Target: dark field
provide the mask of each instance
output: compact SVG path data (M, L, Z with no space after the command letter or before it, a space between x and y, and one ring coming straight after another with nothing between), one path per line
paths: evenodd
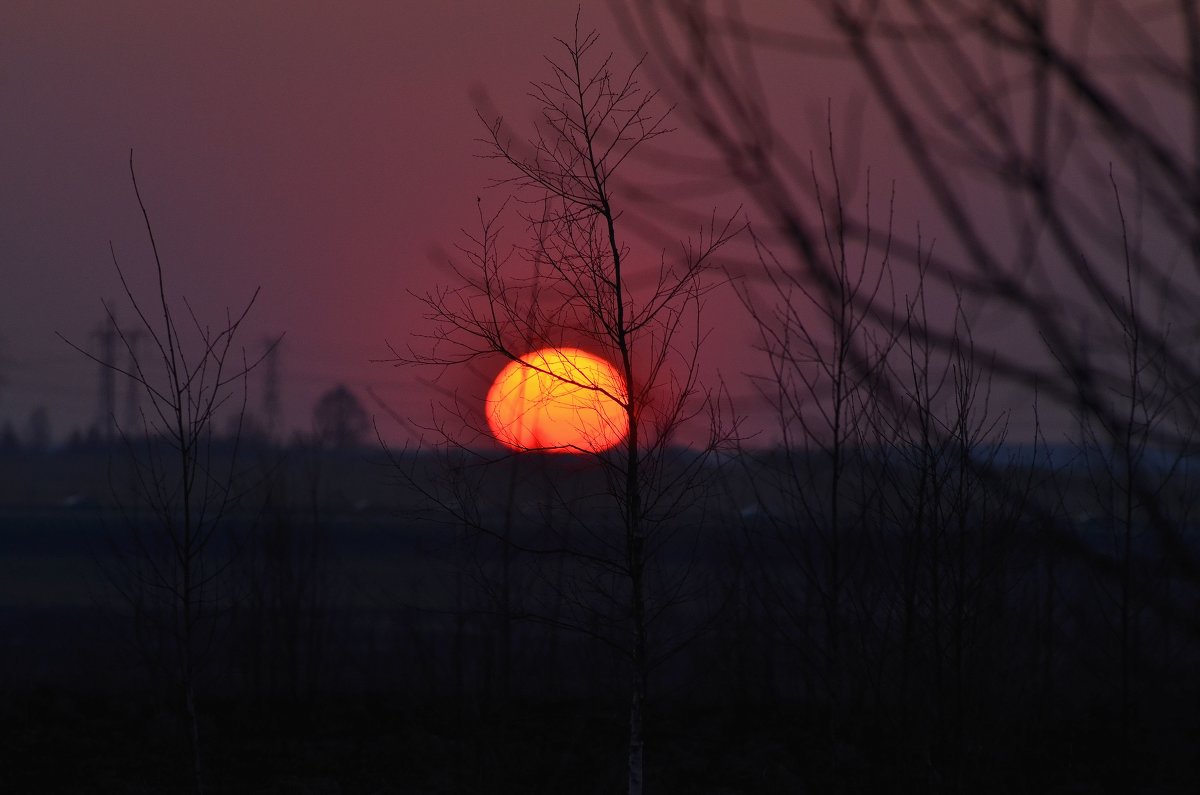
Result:
M999 500L1004 489L988 487L987 511L921 536L866 509L890 502L886 492L860 502L841 539L848 562L835 637L822 598L819 534L788 530L758 471L732 465L714 472L709 491L663 523L654 568L653 666L646 716L647 787L663 793L929 792L1193 792L1200 775L1200 636L1194 619L1198 584L1170 568L1155 532L1139 529L1132 634L1124 658L1131 709L1123 710L1121 649L1113 574L1104 562L1113 534L1064 472L1063 534L1049 532L1044 514ZM486 466L453 476L432 458L394 468L377 453L299 453L274 470L278 490L251 489L208 550L212 560L228 561L206 619L196 706L209 793L609 793L623 788L628 734L628 664L621 651L625 617L604 595L619 592L588 555L603 556L608 517L595 471L567 459ZM159 608L120 597L137 567L162 549L130 547L130 527L158 536L153 513L115 507L120 467L96 451L8 459L0 529L0 789L6 792L188 792L188 745L170 672L171 639L152 619ZM452 510L447 493L471 494L472 522ZM573 555L549 554L564 538L573 540ZM443 503L417 491L430 482ZM1003 472L1016 479L1024 465L1014 462Z

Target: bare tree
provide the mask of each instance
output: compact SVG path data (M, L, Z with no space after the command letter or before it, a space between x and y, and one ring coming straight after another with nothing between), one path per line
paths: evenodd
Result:
M250 684L257 698L301 702L310 697L331 671L334 653L335 620L329 607L336 585L331 565L334 555L321 489L322 447L263 452L278 458L263 460L257 473L262 491L262 507L253 536L241 545L235 572L237 594L231 617L235 638L233 662Z
M805 269L785 267L764 240L756 239L762 279L744 281L743 302L757 327L767 369L756 381L777 422L778 446L765 451L743 450L764 514L777 532L762 559L771 562L757 573L766 611L782 617L774 623L798 652L800 680L820 683L805 692L829 708L830 771L834 786L846 785L844 722L871 696L880 699L885 682L893 685L905 710L916 673L923 672L920 691L932 695L940 737L926 739L927 746L947 746L955 779L964 766L978 671L978 648L996 643L1001 633L983 630L973 618L984 613L996 620L1010 542L1008 530L1021 511L1024 484L1011 482L1011 499L1003 500L988 476L1005 440L1007 414L990 406L990 370L977 349L960 300L955 306L950 346L934 346L925 332L929 318L923 271L901 300L890 256L891 218L884 234L872 232L859 241L847 234L847 214L830 121L827 125L828 187L823 186L810 159L809 172L822 233L821 267L829 274L831 293ZM899 646L899 674L889 671L889 649ZM865 218L870 219L870 175L868 171ZM921 722L911 718L905 729L911 737Z
M556 370L534 358L520 366L618 405L627 432L612 450L594 450L590 444L572 444L570 451L590 458L596 469L555 487L545 499L560 505L561 519L546 525L546 535L521 549L535 558L565 553L574 565L559 594L565 614L528 616L586 632L611 647L627 661L630 678L628 792L643 792L643 724L649 674L681 641L652 635L664 611L687 593L689 572L663 565L657 558L683 525L684 509L695 501L706 458L729 440L732 429L719 412L719 395L700 383L704 297L715 282L707 274L712 257L738 230L733 221L710 223L676 252L662 252L654 261L635 253L625 235L617 174L637 149L670 131L654 93L639 85L637 67L622 75L613 71L612 58L596 55L597 34L580 30L577 20L574 38L559 40L558 57L548 59L550 77L530 87L540 115L531 136L521 142L500 116L481 111L487 156L509 171L495 183L512 191L512 209L525 224L533 240L504 254L500 217L480 212L481 230L462 250L466 264L454 264L455 285L422 297L432 329L423 346L396 355L399 361L447 367L478 361L519 361L533 350L583 348L611 362L621 377L620 387L607 386L581 370ZM470 397L447 408L483 437L477 406ZM573 493L599 474L604 484L602 502ZM696 450L680 455L673 446L698 425L700 438ZM617 615L600 620L608 605L618 606ZM496 534L467 515L467 525Z
M1087 522L1101 524L1107 532L1106 552L1116 564L1115 583L1106 576L1095 577L1100 604L1113 607L1117 653L1119 717L1122 740L1122 778L1128 784L1131 780L1129 753L1134 727L1136 697L1144 667L1137 640L1145 606L1144 596L1156 565L1145 554L1148 509L1152 502L1166 520L1177 524L1193 507L1186 502L1180 507L1166 496L1185 483L1184 450L1160 447L1162 437L1194 440L1195 428L1161 426L1181 421L1172 404L1181 398L1162 359L1171 353L1163 349L1166 340L1145 339L1142 315L1153 310L1143 295L1146 276L1137 265L1142 260L1131 251L1130 231L1115 178L1111 187L1122 234L1125 287L1119 304L1108 307L1110 318L1101 334L1117 338L1099 340L1100 356L1119 357L1124 368L1122 381L1108 384L1098 395L1106 414L1122 419L1118 426L1106 428L1091 412L1077 411L1078 437L1075 441L1092 500ZM1090 356L1094 345L1088 344L1083 352ZM1158 321L1169 330L1170 321Z
M811 695L830 704L829 745L831 752L841 744L839 728L849 695L850 672L858 655L851 630L866 591L851 587L865 569L867 514L877 500L879 481L864 456L873 440L876 389L883 379L898 334L874 324L871 314L877 304L890 301L890 217L882 241L868 238L860 247L845 234L845 204L830 121L828 132L828 188L822 186L815 163L810 159L809 174L817 200L823 238L822 263L834 286L829 293L800 269L781 268L769 242L754 237L764 285L746 279L741 286L742 302L754 322L768 372L755 379L761 395L771 409L780 443L762 455L745 449L742 456L755 473L751 479L777 535L766 558L777 562L759 574L768 609L783 616L782 630L809 661L802 678L815 677L821 686Z
M314 432L319 443L337 449L345 449L360 446L364 442L371 427L370 420L360 400L345 385L339 384L322 395L314 408L313 414Z
M106 314L131 363L127 366L98 358L66 339L68 344L103 367L131 380L144 392L139 429L118 429L132 468L133 496L120 504L129 532L127 540L114 539L115 562L104 573L130 614L137 648L151 666L166 676L179 699L187 739L191 786L199 794L206 784L196 692L227 599L222 586L236 546L228 535L240 494L238 461L241 417L245 415L247 374L253 366L234 342L258 294L257 289L240 312L227 314L216 328L203 323L184 298L182 321L176 304L168 298L167 278L147 210L137 186L131 151L130 174L152 252L157 291L150 301L137 298L111 245L112 261L127 301L139 321L133 330L116 323L114 308L105 302ZM215 427L221 412L232 412L237 419L231 438L221 438ZM134 350L133 334L145 334L150 352Z
M1032 433L1059 442L1070 436L1073 419L1087 430L1091 456L1120 542L1098 550L1065 518L1064 503L1078 509L1069 472L1042 472L1066 485L1034 490L1022 484L999 485L1015 503L1036 494L1019 526L1051 557L1067 554L1085 564L1115 597L1122 676L1120 722L1129 726L1135 625L1141 609L1197 632L1178 589L1170 596L1139 581L1139 566L1162 582L1200 587L1200 558L1181 518L1192 514L1172 476L1195 450L1198 413L1195 306L1200 295L1200 11L1192 0L1151 4L1120 0L1092 3L1052 3L1047 0L915 0L906 4L825 0L797 6L796 25L761 22L737 3L665 2L618 5L627 34L658 56L651 63L664 89L678 96L682 115L703 135L752 205L756 230L772 244L779 274L801 273L830 304L839 293L837 260L825 257L802 135L774 120L796 97L776 94L759 70L787 63L796 74L831 69L865 96L897 148L897 167L913 174L905 193L928 208L918 232L893 237L890 257L899 284L921 282L937 308L928 314L897 318L907 307L857 301L868 326L883 332L906 323L905 335L971 378L1038 407ZM957 421L918 410L908 414L915 440L933 443L929 455L961 448ZM889 371L874 393L898 417L914 389L926 390L921 368ZM998 482L974 454L938 488ZM960 315L950 310L956 300L971 319L975 364L963 370ZM848 238L867 241L872 227L863 213L848 213L843 222ZM931 555L929 525L913 527L912 542ZM1043 609L1051 616L1055 573ZM1138 556L1138 539L1154 552ZM921 600L914 581L908 599ZM929 584L931 596L948 583ZM942 510L932 501L915 507ZM937 386L940 369L928 371Z
M774 238L828 295L837 290L834 275L820 256L821 230L810 221L811 192L796 136L771 125L772 97L759 78L756 58L770 51L801 59L836 59L864 85L911 166L934 216L939 250L922 253L918 240L900 234L892 241L893 262L911 273L924 266L932 288L960 293L970 312L1005 320L1002 342L977 332L976 345L986 345L995 374L1005 385L1040 390L1044 423L1053 407L1062 426L1075 407L1091 415L1114 446L1130 419L1108 406L1103 396L1126 381L1118 336L1103 354L1094 332L1111 324L1114 309L1121 324L1137 328L1141 345L1160 352L1153 366L1174 384L1173 422L1160 424L1153 441L1162 447L1187 448L1191 440L1172 431L1195 427L1197 374L1192 313L1200 288L1200 57L1196 6L1190 2L1164 4L1159 15L1138 15L1134 3L1067 4L997 0L975 3L941 0L894 4L828 1L807 8L805 31L769 30L733 6L687 3L636 4L622 13L628 33L660 55L653 63L666 84L680 93L682 110L713 145L767 222ZM1111 195L1111 182L1136 194L1139 237L1126 248L1116 210L1095 198ZM1140 301L1160 304L1159 313L1138 312L1123 298L1125 251L1142 283ZM953 328L936 319L923 331L938 348L953 347ZM866 218L847 217L847 235L864 240L871 230ZM1178 566L1200 574L1193 555L1180 550ZM875 320L888 325L888 307L875 307Z

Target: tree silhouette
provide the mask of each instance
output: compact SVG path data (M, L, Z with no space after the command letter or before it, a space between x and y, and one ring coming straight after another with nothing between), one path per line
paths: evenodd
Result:
M240 313L227 315L215 329L203 323L184 299L186 321L181 323L177 305L168 299L166 270L160 256L148 212L138 189L131 150L129 163L130 175L151 248L156 280L155 297L148 302L136 296L111 245L112 261L128 303L139 321L132 330L117 323L113 307L104 304L109 324L128 357L128 365L101 359L66 339L67 344L108 371L132 380L144 394L140 429L118 429L131 466L132 498L120 505L130 534L124 539L114 539L114 563L103 572L128 611L136 647L153 671L164 674L178 696L188 748L191 789L203 793L206 781L197 692L225 604L224 580L237 545L229 543L230 515L242 495L238 464L241 418L245 416L246 377L254 365L234 343L258 293L257 289ZM222 440L215 426L223 410L234 414L231 440ZM149 339L149 350L134 348L135 333Z
M340 384L322 394L314 408L313 415L314 432L319 443L334 449L347 449L361 446L371 428L371 421L361 402L345 385Z
M1200 626L1184 607L1200 587L1200 559L1186 522L1195 510L1185 462L1196 452L1200 397L1194 309L1200 289L1200 9L1188 0L1151 5L1130 2L1052 3L1047 0L920 0L903 4L831 0L795 7L802 26L763 25L736 3L633 3L617 6L627 34L655 55L656 75L750 202L757 227L772 249L774 278L800 278L822 305L836 305L841 291L837 259L825 255L827 232L802 133L779 125L775 112L796 102L760 77L764 63L809 75L830 68L862 94L896 146L895 165L914 176L901 190L928 208L916 230L897 230L890 245L894 281L904 293L921 285L932 311L913 313L910 302L871 302L869 292L853 303L866 328L884 336L900 325L915 348L997 389L1034 408L1025 439L1067 441L1078 426L1087 448L1071 466L1036 464L1043 489L1005 482L985 456L966 455L961 482L1010 492L1007 507L1033 561L1021 586L1048 587L1040 598L1049 628L1065 573L1054 563L1065 558L1084 564L1115 603L1116 668L1122 743L1118 789L1132 789L1135 779L1130 759L1135 626L1143 609L1198 636ZM929 443L931 451L956 449L956 423L944 424L925 400L893 436ZM927 375L941 384L941 372L888 367L873 396L895 418ZM910 540L931 577L940 567L921 559L958 541L950 526L913 526ZM1080 482L1095 481L1117 543L1097 547L1091 540L1094 504L1079 505ZM872 238L870 216L852 208L837 222L838 231L862 246ZM971 320L972 367L961 361L963 316ZM1106 603L1070 600L1071 609L1094 618ZM929 587L932 596L955 578L947 569ZM1039 649L1050 682L1054 654ZM866 353L853 353L856 367L870 364ZM909 597L920 607L916 578Z
M577 18L573 39L559 39L557 57L547 59L551 76L530 86L540 112L532 134L522 139L497 114L481 111L486 156L507 170L494 184L511 190L511 202L503 205L523 222L531 240L503 253L501 214L489 215L479 206L480 228L460 249L465 262L452 264L455 284L420 297L432 330L397 360L445 368L480 361L518 362L532 350L582 348L611 362L624 382L616 393L592 381L583 371L554 371L529 360L524 365L583 390L600 390L622 409L628 432L609 452L574 444L569 449L590 459L602 475L608 506L571 494L572 483L554 484L545 500L557 503L570 520L545 525L546 536L519 548L536 559L566 554L574 567L569 581L559 584L556 612L528 614L528 618L580 631L611 647L627 662L630 678L628 792L643 792L643 723L649 673L678 646L679 638L654 638L652 630L667 608L688 593L689 573L655 565L657 555L685 525L683 507L697 503L708 456L730 440L732 428L718 410L718 394L701 384L699 362L703 336L703 298L715 282L707 276L711 258L738 230L732 221L705 225L696 238L652 259L632 248L623 226L618 174L637 149L670 131L654 93L640 86L637 67L622 75L613 71L611 56L596 55L597 34L580 30ZM483 395L456 395L442 415L459 419L463 431L438 427L452 446L463 446L459 432L476 441L489 435L479 419ZM474 504L457 510L462 524L513 546L508 522L501 528L487 527ZM680 456L672 447L680 433L698 418L702 437L695 452ZM584 475L574 476L575 486L586 489Z
M49 414L45 406L39 406L32 411L28 419L27 445L30 450L38 452L45 452L50 448L52 437Z
M809 31L768 31L732 8L728 13L698 4L647 3L626 7L622 17L631 36L657 53L658 75L682 96L681 112L704 134L770 225L772 241L790 252L784 267L802 269L820 293L836 295L836 275L822 258L822 229L813 222L815 201L802 141L770 123L771 97L756 79L755 60L770 49L798 59L838 59L855 70L907 158L933 211L939 243L935 249L899 229L891 244L892 262L912 275L923 270L933 288L960 294L969 311L1006 319L1004 338L996 345L976 334L977 345L988 345L995 377L1055 402L1064 416L1078 409L1093 417L1113 445L1119 445L1129 421L1106 397L1127 389L1124 329L1136 329L1141 346L1159 353L1146 365L1171 386L1170 422L1156 423L1155 444L1186 449L1199 418L1193 308L1200 295L1200 110L1200 44L1195 3L1164 4L1161 15L1142 18L1130 2L1106 2L1105 13L1045 2L928 0L907 4L858 3L832 0L812 5ZM950 350L955 340L949 312L941 312L921 330L935 346ZM850 213L841 221L849 238L864 242L871 232L869 219ZM1136 223L1126 226L1113 191L1137 203ZM891 324L890 307L876 306L870 314L881 326ZM1200 574L1189 553L1179 563ZM1127 273L1138 289L1127 296Z

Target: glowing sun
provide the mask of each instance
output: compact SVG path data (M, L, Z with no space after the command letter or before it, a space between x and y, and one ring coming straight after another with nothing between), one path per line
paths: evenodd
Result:
M503 444L515 450L541 450L549 452L598 452L612 447L624 438L627 432L627 415L618 401L627 394L622 377L608 362L584 351L572 348L545 348L528 354L510 363L498 374L486 397L486 417L493 435Z

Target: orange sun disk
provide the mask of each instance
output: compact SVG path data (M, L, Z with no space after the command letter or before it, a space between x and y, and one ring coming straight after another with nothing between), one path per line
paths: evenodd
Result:
M614 446L624 438L629 427L625 410L619 401L627 398L623 378L607 361L576 348L545 348L525 355L505 366L493 382L486 399L486 417L493 435L504 445L518 451L572 452L599 452Z

